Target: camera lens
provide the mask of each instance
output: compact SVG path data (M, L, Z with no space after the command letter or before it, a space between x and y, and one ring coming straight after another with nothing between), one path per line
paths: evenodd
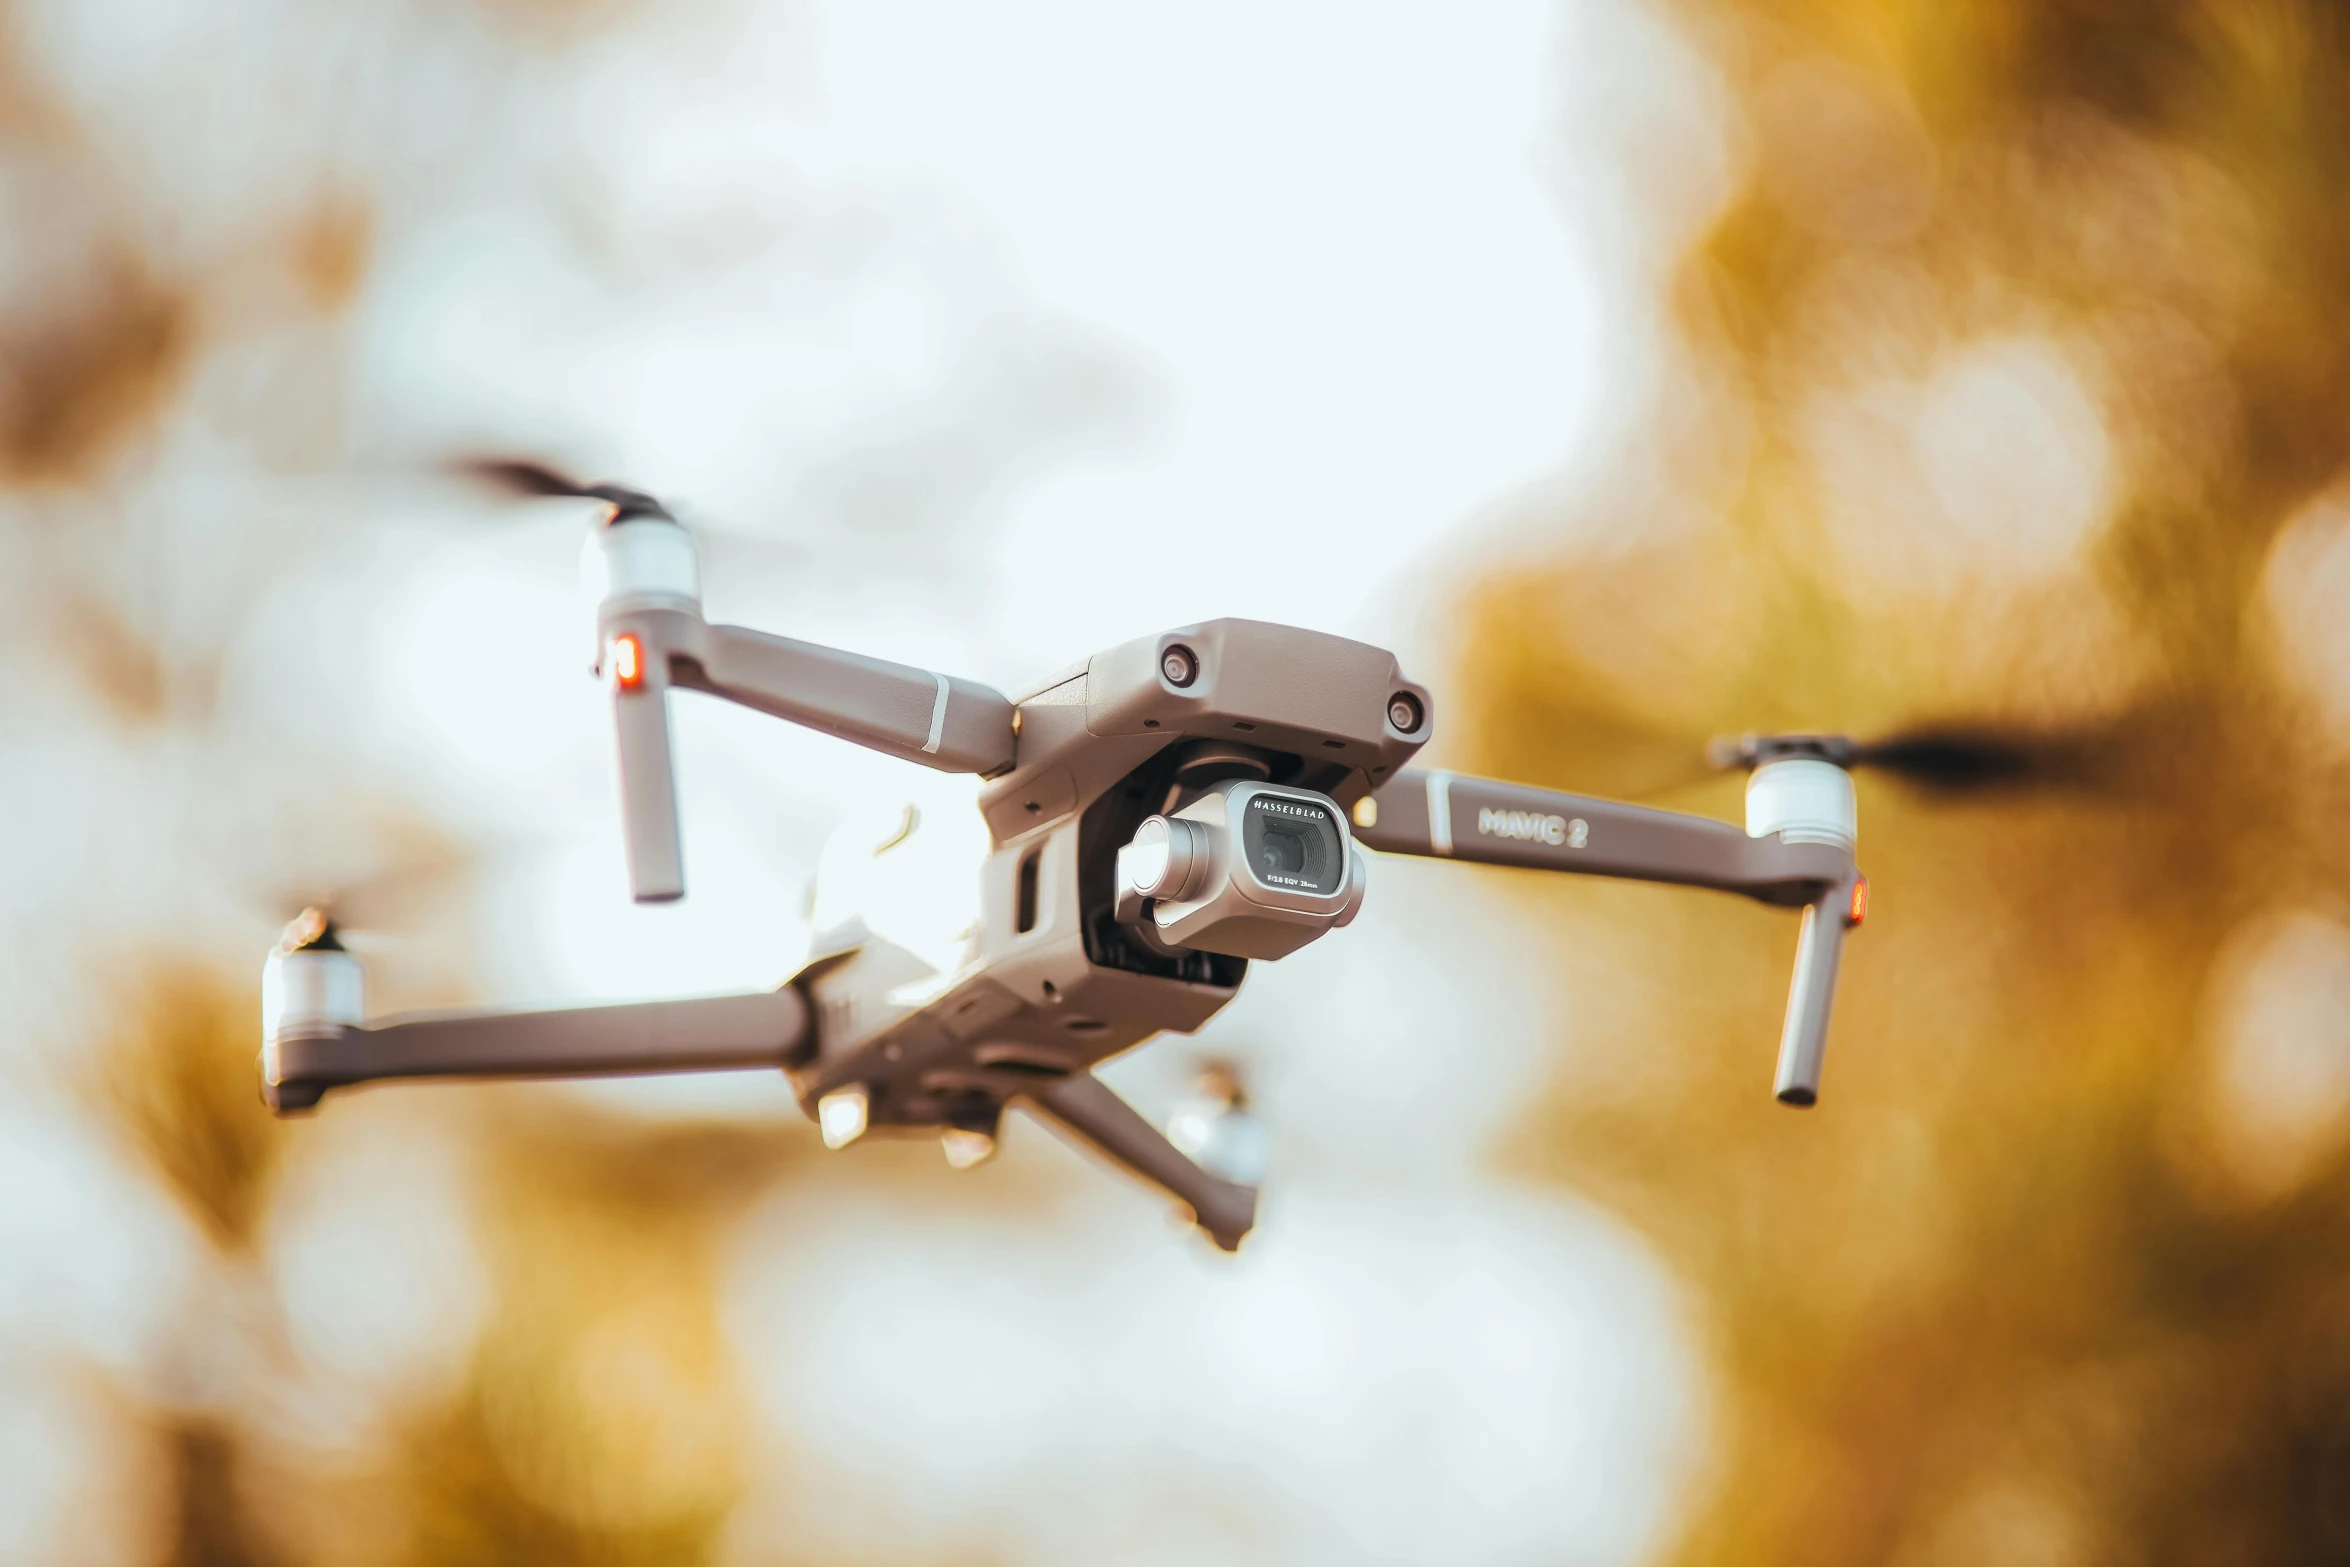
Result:
M1346 863L1343 835L1334 810L1327 802L1261 793L1248 802L1242 833L1246 870L1262 885L1326 896L1337 894L1343 882Z
M1297 831L1268 826L1263 834L1259 856L1260 870L1270 874L1297 876L1304 871L1308 852L1305 838Z

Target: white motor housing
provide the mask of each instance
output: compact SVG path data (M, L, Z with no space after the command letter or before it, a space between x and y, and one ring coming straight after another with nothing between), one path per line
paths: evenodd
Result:
M1857 806L1851 777L1835 764L1815 758L1791 757L1762 763L1750 775L1746 795L1747 832L1754 837L1778 835L1787 843L1818 843L1853 849L1857 838Z
M640 516L593 529L582 555L582 585L588 600L596 606L599 617L648 608L680 608L699 614L698 560L692 537L683 526L666 518Z
M333 1037L366 1021L363 972L357 958L339 948L303 947L272 952L265 963L262 992L262 1065L265 1079L274 1086L279 1080L279 1044L282 1038Z

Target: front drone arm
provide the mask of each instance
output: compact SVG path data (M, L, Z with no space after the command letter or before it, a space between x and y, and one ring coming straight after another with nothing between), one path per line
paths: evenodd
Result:
M1356 840L1387 852L1734 891L1778 904L1808 904L1816 887L1841 881L1850 873L1851 854L1840 846L1754 836L1714 819L1438 771L1405 770L1375 795L1371 809L1357 808Z
M1078 1071L1024 1097L1042 1117L1063 1132L1163 1188L1191 1208L1198 1224L1222 1250L1234 1251L1254 1224L1257 1190L1210 1175L1172 1145L1162 1133L1091 1072Z
M615 707L624 831L632 893L637 902L669 902L684 895L683 868L667 705L669 687L700 690L890 755L946 771L991 774L1010 769L1015 755L1014 707L999 693L977 682L703 620L697 562L690 534L663 511L623 508L595 531L588 555L597 600L598 668L610 684Z
M1775 1096L1793 1106L1815 1103L1844 933L1865 911L1866 891L1851 855L1848 782L1837 805L1834 789L1796 801L1797 818L1751 833L1711 819L1444 772L1409 770L1357 807L1357 840L1382 851L1717 889L1804 909L1776 1076ZM1825 761L1773 763L1779 769L1830 768ZM1827 777L1785 773L1799 788Z
M992 773L1010 766L1014 753L1013 706L1002 694L978 682L728 625L707 625L697 653L675 657L675 682L911 762L950 772Z
M266 1026L262 1061L264 1101L279 1114L309 1109L330 1089L393 1078L531 1078L638 1075L783 1067L800 1047L807 1030L807 1005L795 989L658 1002L552 1010L395 1016L370 1024L336 1021L331 1005L273 1019ZM328 991L296 981L286 989L318 999Z

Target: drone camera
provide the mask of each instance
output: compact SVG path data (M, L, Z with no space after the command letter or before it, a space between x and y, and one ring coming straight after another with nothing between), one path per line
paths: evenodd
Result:
M1176 813L1148 818L1118 855L1119 919L1170 946L1258 959L1282 957L1325 932L1351 923L1360 905L1368 870L1336 804L1318 793L1251 781L1226 781Z

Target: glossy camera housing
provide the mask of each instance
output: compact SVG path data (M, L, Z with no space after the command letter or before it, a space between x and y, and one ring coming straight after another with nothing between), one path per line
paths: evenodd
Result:
M1174 814L1149 817L1118 855L1118 918L1164 945L1249 958L1279 958L1353 919L1361 904L1368 868L1342 813L1330 798L1311 791L1252 781L1221 782Z

